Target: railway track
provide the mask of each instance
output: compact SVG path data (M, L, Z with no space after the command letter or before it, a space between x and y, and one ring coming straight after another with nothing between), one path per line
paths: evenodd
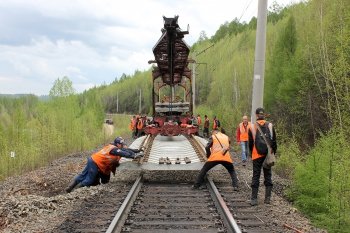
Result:
M135 183L123 205L116 215L107 231L108 233L123 232L135 232L152 233L150 232L194 233L199 231L204 233L208 232L241 232L220 194L211 180L207 182L207 188L199 190L192 189L191 185L187 183L168 183L142 182L141 176Z
M242 232L253 233L270 233L277 229L272 229L268 226L265 223L262 219L262 216L259 217L259 215L254 207L250 206L248 200L250 196L250 189L246 187L241 187L239 192L233 192L232 188L230 187L230 183L216 183L218 190L240 228Z
M136 173L130 177L138 177L134 184L119 182L112 182L108 184L109 188L85 201L78 209L70 214L67 218L54 232L145 232L171 232L175 233L182 232L188 233L201 232L240 232L249 233L288 232L264 221L264 214L256 207L251 207L247 201L250 196L251 189L246 185L247 181L238 173L240 188L239 192L234 192L227 171L220 166L213 169L208 176L204 189L192 189L192 185L200 169L205 158L204 151L205 140L191 136L168 140L166 137L153 137L145 136L134 141L129 147L135 148L146 147L144 159L137 161L127 161L120 166L119 172L128 172L132 169L136 169ZM170 164L159 164L160 158L166 156L172 163ZM185 158L191 158L191 163L186 163ZM182 163L176 164L176 160L180 160Z

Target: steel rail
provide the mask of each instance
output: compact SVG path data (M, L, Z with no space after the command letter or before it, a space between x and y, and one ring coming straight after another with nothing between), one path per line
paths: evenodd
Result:
M127 217L127 213L128 213L130 209L138 194L143 183L142 180L142 175L140 175L137 179L132 187L129 192L123 203L116 214L106 232L107 233L112 233L121 232L121 230Z
M212 179L208 176L207 181L208 179L208 186L207 184L210 193L221 216L224 221L224 225L227 227L227 231L230 233L242 233L241 229L239 227L233 217L230 211L222 197L220 193L216 187Z
M145 147L144 156L142 159L142 162L148 162L148 161L150 154L152 145L155 138L155 136L151 135L147 135L146 139L145 140L141 145Z
M188 140L192 146L196 153L200 161L201 162L205 162L207 159L205 154L205 150L204 146L201 145L196 138L192 135L185 135L185 136Z

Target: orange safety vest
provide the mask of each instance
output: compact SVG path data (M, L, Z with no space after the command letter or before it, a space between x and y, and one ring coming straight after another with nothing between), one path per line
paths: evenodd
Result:
M249 129L251 124L250 123L249 121L246 128L245 128L243 124L243 123L242 121L239 125L240 133L240 139L241 143L243 141L248 141L248 131Z
M129 128L132 132L135 128L135 119L131 119L130 126L129 124Z
M201 122L201 117L199 115L197 118L197 124L200 125L201 125L202 121Z
M229 137L226 135L220 132L214 135L216 136L212 135L213 143L212 147L211 148L211 154L207 161L224 161L228 162L233 163L233 161L232 159L229 151L226 152L224 156L222 153L223 149L223 147L229 149Z
M116 146L111 144L110 144L106 146L101 150L95 153L91 156L92 159L96 164L101 172L106 175L109 175L111 171L112 171L114 166L118 163L121 158L120 156L117 156L109 154L112 149L116 148Z
M139 130L143 128L143 120L141 119L140 118L137 124L137 129L139 129Z
M218 127L217 128L217 124L216 120L213 120L213 125L212 129L217 129Z
M252 160L259 159L257 158L265 157L265 155L262 155L258 154L258 153L255 147L255 142L256 130L257 130L255 125L253 123L250 128L251 131L253 136L254 142L254 144L252 152ZM266 120L258 120L255 122L261 126L265 124ZM269 127L271 138L272 136L272 125L270 122L268 125L268 129Z

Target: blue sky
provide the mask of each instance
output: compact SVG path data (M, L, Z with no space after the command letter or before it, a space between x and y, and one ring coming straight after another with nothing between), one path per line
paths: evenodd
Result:
M73 82L73 86L78 93L95 86L111 83L115 78L124 74L133 74L135 70L145 71L151 66L146 62L153 59L152 48L161 35L160 29L164 26L162 16L171 17L179 15L179 25L184 31L189 24L190 34L185 36L185 40L190 46L198 39L201 31L205 31L208 37L213 36L222 23L233 21L235 17L247 22L253 17L257 15L257 6L258 0L219 0L213 1L185 0L130 0L126 1L116 0L0 0L0 94L10 94L29 93L39 95L47 95L55 80L67 76ZM300 0L276 0L278 4L285 6ZM274 1L268 1L269 7Z

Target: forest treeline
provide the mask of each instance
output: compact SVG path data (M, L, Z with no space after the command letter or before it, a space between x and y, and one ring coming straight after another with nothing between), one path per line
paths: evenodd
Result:
M347 140L350 129L350 9L349 0L312 0L286 7L282 7L275 3L268 13L266 64L264 94L264 107L270 115L269 120L276 125L279 145L278 162L274 169L278 174L293 180L288 195L291 201L313 220L315 224L326 229L330 232L347 232L350 227L350 145ZM104 112L136 114L139 110L141 92L141 114L151 114L151 69L144 71L136 71L131 75L123 75L110 84L91 89L81 94L58 95L47 102L40 101L34 96L27 96L16 99L0 98L0 114L1 178L13 173L12 165L17 171L39 166L30 157L37 157L41 164L65 153L87 149L106 141L101 130ZM210 39L202 32L200 38L191 48L191 57L197 61L196 74L196 104L195 113L206 114L211 118L216 115L230 136L233 136L235 128L243 115L250 115L251 111L255 40L256 20L254 17L249 23L241 22L237 19L224 23ZM10 151L16 151L16 158L10 158Z
M107 140L102 132L101 123L104 119L104 110L100 101L95 92L85 92L79 95L69 94L62 87L60 95L56 95L58 92L52 95L50 101L40 101L38 97L33 95L28 95L15 98L0 97L0 156L1 160L0 167L0 180L11 175L16 175L46 165L54 159L69 153L88 150ZM52 91L57 90L54 85Z

